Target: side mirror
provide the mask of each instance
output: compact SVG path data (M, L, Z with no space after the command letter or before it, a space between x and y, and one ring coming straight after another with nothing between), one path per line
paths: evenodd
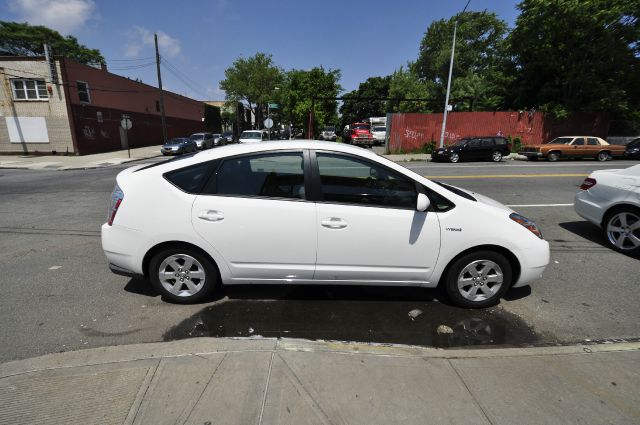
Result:
M430 205L430 201L426 194L422 193L419 193L417 197L416 210L422 212L426 211L429 207Z

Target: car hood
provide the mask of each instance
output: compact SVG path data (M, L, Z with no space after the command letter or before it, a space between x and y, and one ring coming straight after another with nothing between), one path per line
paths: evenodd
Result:
M161 146L164 148L173 148L182 146L182 144L180 143L168 143Z
M513 209L487 196L466 189L451 185L447 183L447 185L466 193L475 198L477 202L486 205L496 208L500 210L508 211L509 213L513 212Z

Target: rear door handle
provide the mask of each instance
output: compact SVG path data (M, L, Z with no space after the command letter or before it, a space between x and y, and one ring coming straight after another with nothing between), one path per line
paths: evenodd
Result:
M224 219L224 215L222 212L214 210L203 210L198 214L198 218L207 221L215 222L216 221L220 221Z
M334 217L330 217L332 218L326 218L321 220L321 225L324 227L332 229L339 229L346 228L348 223L340 218Z

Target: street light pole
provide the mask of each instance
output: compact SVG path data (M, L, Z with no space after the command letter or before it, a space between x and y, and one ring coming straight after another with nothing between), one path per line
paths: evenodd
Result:
M442 148L444 145L444 138L446 129L447 113L448 115L450 90L452 77L452 72L454 60L454 55L456 39L458 18L456 18L454 25L454 31L453 38L449 71L447 87L443 119L440 141L439 147ZM471 0L468 0L466 5L460 15L462 15L466 10Z

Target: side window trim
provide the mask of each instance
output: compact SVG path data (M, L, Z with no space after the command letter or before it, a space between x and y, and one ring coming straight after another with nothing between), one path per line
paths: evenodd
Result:
M311 201L308 195L311 182L308 173L309 165L307 161L308 149L281 149L283 150L262 151L240 154L216 159L217 164L211 171L205 183L200 189L199 195L206 196L231 197L238 198L261 199L266 199L299 202L307 202ZM282 153L298 153L303 155L303 174L305 189L305 193L304 198L291 198L263 196L232 194L218 194L218 184L217 180L219 171L225 161L231 160L244 157L249 157L263 155L281 154ZM213 186L213 193L203 193L202 190L211 185Z
M415 185L419 183L415 180L398 171L392 169L384 165L366 158L348 153L338 151L322 150L310 150L313 175L313 189L312 193L315 197L314 198L315 202L320 203L325 203L329 204L355 206L367 208L381 208L390 209L415 210L415 205L412 207L388 206L382 205L368 205L357 203L349 203L330 201L324 200L321 186L321 179L316 155L317 153L341 156L351 159L355 159L382 168L388 172L399 176L411 182ZM416 186L416 197L419 192Z

